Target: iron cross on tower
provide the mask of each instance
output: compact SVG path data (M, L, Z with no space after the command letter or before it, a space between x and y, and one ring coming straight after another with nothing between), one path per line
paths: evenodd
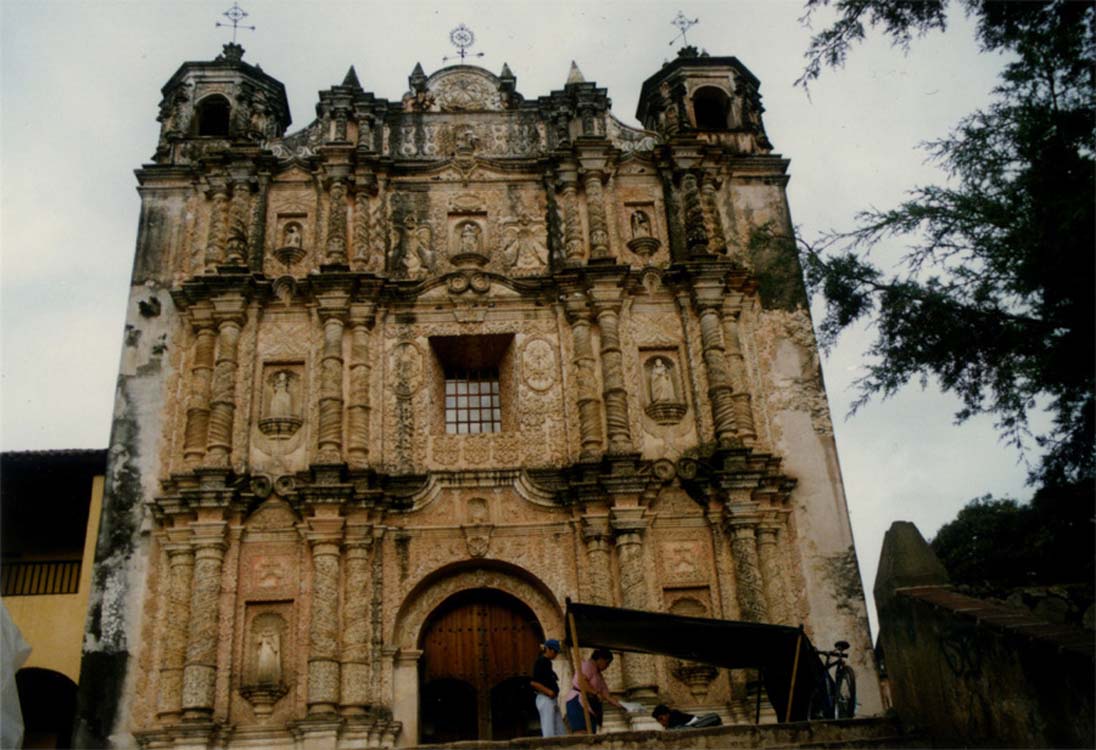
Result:
M471 53L467 50L474 44L475 38L474 33L462 23L451 31L449 37L451 42L458 50L458 55L462 64L466 56L479 57L484 57L484 52ZM443 63L453 58L453 56L444 56Z
M233 31L232 43L236 44L236 37L238 28L250 30L255 30L255 26L240 25L240 21L247 17L249 14L238 6L234 1L234 5L227 11L222 14L230 20L231 24L219 22L214 23L216 27L232 27Z
M681 10L670 23L680 29L680 37L684 46L688 46L686 34L689 27L698 23L699 19L688 19ZM676 37L668 43L672 46L677 41Z

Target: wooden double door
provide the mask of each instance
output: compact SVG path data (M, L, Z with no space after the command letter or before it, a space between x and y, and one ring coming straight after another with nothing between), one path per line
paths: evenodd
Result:
M420 739L423 743L468 740L503 740L538 734L538 719L528 681L543 638L543 630L528 607L512 596L493 589L476 589L459 593L449 598L431 615L423 632L420 677Z

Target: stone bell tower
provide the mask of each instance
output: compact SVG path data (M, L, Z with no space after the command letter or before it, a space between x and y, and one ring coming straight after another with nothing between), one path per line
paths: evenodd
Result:
M862 714L879 711L879 698L851 532L802 278L792 243L755 238L792 236L785 190L788 165L764 135L758 80L734 57L709 57L689 48L643 83L636 129L613 116L607 92L573 66L558 90L526 99L509 64L495 72L463 63L428 73L415 64L401 99L389 101L365 90L355 70L317 94L316 119L292 134L284 88L231 44L212 62L186 62L163 88L160 140L152 160L136 172L142 204L81 678L77 745L177 748L358 748L535 735L538 718L521 685L544 638L562 635L565 599L681 614L799 625L818 643L851 640ZM756 699L743 674L629 652L609 672L610 688L632 700L721 713L726 722L751 722ZM647 715L609 715L609 730L648 728Z

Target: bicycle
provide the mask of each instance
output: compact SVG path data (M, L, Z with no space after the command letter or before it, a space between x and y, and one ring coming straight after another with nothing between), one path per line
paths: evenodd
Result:
M846 662L849 643L845 641L837 641L833 651L818 651L819 657L825 657L823 674L824 680L816 689L812 696L808 716L813 719L841 719L854 718L856 707L856 690L855 673Z

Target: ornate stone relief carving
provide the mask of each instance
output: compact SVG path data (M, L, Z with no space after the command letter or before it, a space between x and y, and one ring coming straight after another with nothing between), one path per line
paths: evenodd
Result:
M625 154L630 154L636 152L648 152L653 150L661 141L658 135L654 132L632 128L622 123L610 113L606 119L607 125L606 134L615 147Z
M544 271L547 267L548 255L546 244L546 229L544 221L531 215L524 207L519 204L518 215L505 218L500 221L503 234L503 248L501 256L504 266L516 273L529 272L535 273Z
M433 231L429 224L420 222L411 215L406 215L401 225L393 227L393 245L395 257L393 265L400 273L408 278L420 278L436 272L436 255L433 248Z
M554 350L551 344L544 339L536 338L529 341L524 345L522 353L522 371L524 382L535 391L546 391L556 382L558 369Z

